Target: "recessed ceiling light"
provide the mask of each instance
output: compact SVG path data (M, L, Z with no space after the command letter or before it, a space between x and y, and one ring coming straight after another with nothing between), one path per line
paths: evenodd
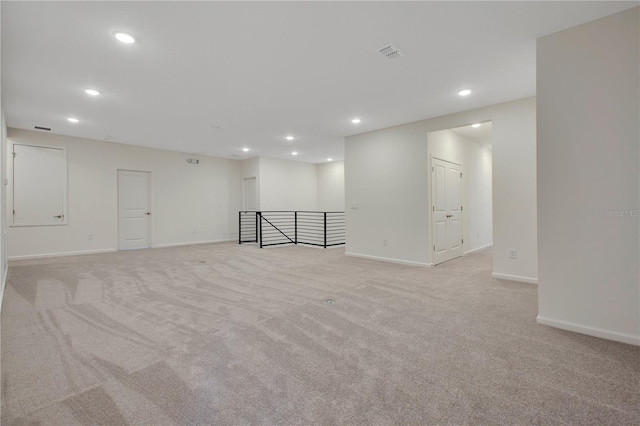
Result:
M294 150L291 154L295 156L299 155L297 154L299 153L295 151Z
M332 161L332 158L327 158L327 161L330 162Z
M480 123L474 123L476 124L472 124L473 129L474 128L478 128L481 127L482 124Z
M290 141L294 139L294 137L292 136L286 136L286 139Z
M242 151L247 152L249 151L249 148L242 148Z
M93 89L85 89L85 93L92 96L97 96L101 93L97 90Z
M463 89L465 90L460 90L458 93L459 96L467 96L473 92L469 89Z
M73 123L77 123L80 121L76 118L67 118L68 121Z
M124 43L129 44L134 43L135 39L130 35L121 31L115 31L113 34L118 40Z
M359 118L355 118L351 120L352 123L357 124L361 122L361 119Z

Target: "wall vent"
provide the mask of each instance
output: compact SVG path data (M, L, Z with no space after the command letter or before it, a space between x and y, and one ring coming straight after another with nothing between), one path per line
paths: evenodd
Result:
M40 126L34 126L34 128L38 130L51 131L51 128L44 127Z
M390 61L398 59L401 57L406 55L406 53L404 52L396 46L392 44L390 44L378 49L378 52Z

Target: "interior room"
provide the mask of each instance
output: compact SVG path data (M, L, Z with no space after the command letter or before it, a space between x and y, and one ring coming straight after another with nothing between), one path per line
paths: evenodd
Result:
M640 1L511 2L89 2L2 2L1 9L0 266L0 420L5 425L386 424L586 424L637 425L640 417Z

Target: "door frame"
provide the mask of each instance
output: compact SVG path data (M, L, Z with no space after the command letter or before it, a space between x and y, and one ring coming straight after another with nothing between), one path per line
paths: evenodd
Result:
M116 227L115 231L116 243L116 250L121 252L119 233L120 228L119 205L119 171L130 172L148 173L149 177L148 182L148 195L149 209L152 213L150 222L148 225L148 242L149 248L154 248L155 222L154 215L155 217L154 194L154 175L152 170L146 170L124 169L119 168L115 170L115 209Z
M431 239L429 243L429 251L431 254L430 265L435 266L434 233L434 228L433 224L434 220L434 186L433 171L434 166L433 161L434 159L457 165L459 166L462 174L464 176L463 163L430 154L429 166L432 170L429 171L430 181L429 193L430 192L429 206L433 209L428 212L429 216L429 227ZM463 197L464 189L462 181L461 183L461 206L462 208L460 213L461 219L460 218L462 241L462 253L460 257L464 256L464 210Z

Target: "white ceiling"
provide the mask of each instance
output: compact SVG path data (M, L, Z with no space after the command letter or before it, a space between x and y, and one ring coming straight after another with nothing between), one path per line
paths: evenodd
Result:
M477 143L482 146L491 150L492 148L492 121L487 121L489 122L477 123L482 125L476 128L472 127L472 125L467 125L451 129L450 130L464 137Z
M535 38L632 7L639 2L143 2L2 2L2 103L9 127L32 129L37 125L52 128L52 133L160 148L225 157L261 155L292 159L291 150L299 151L296 160L318 163L329 157L342 160L344 136L535 95ZM391 63L376 50L392 42L407 54ZM125 45L112 38L113 30L125 30L137 38L135 45ZM84 88L96 88L103 93L96 99L83 94ZM473 88L473 95L462 99L455 94L462 88ZM70 115L81 120L76 125L65 121ZM353 126L351 118L362 117L362 123ZM295 135L293 143L285 140L287 134Z

